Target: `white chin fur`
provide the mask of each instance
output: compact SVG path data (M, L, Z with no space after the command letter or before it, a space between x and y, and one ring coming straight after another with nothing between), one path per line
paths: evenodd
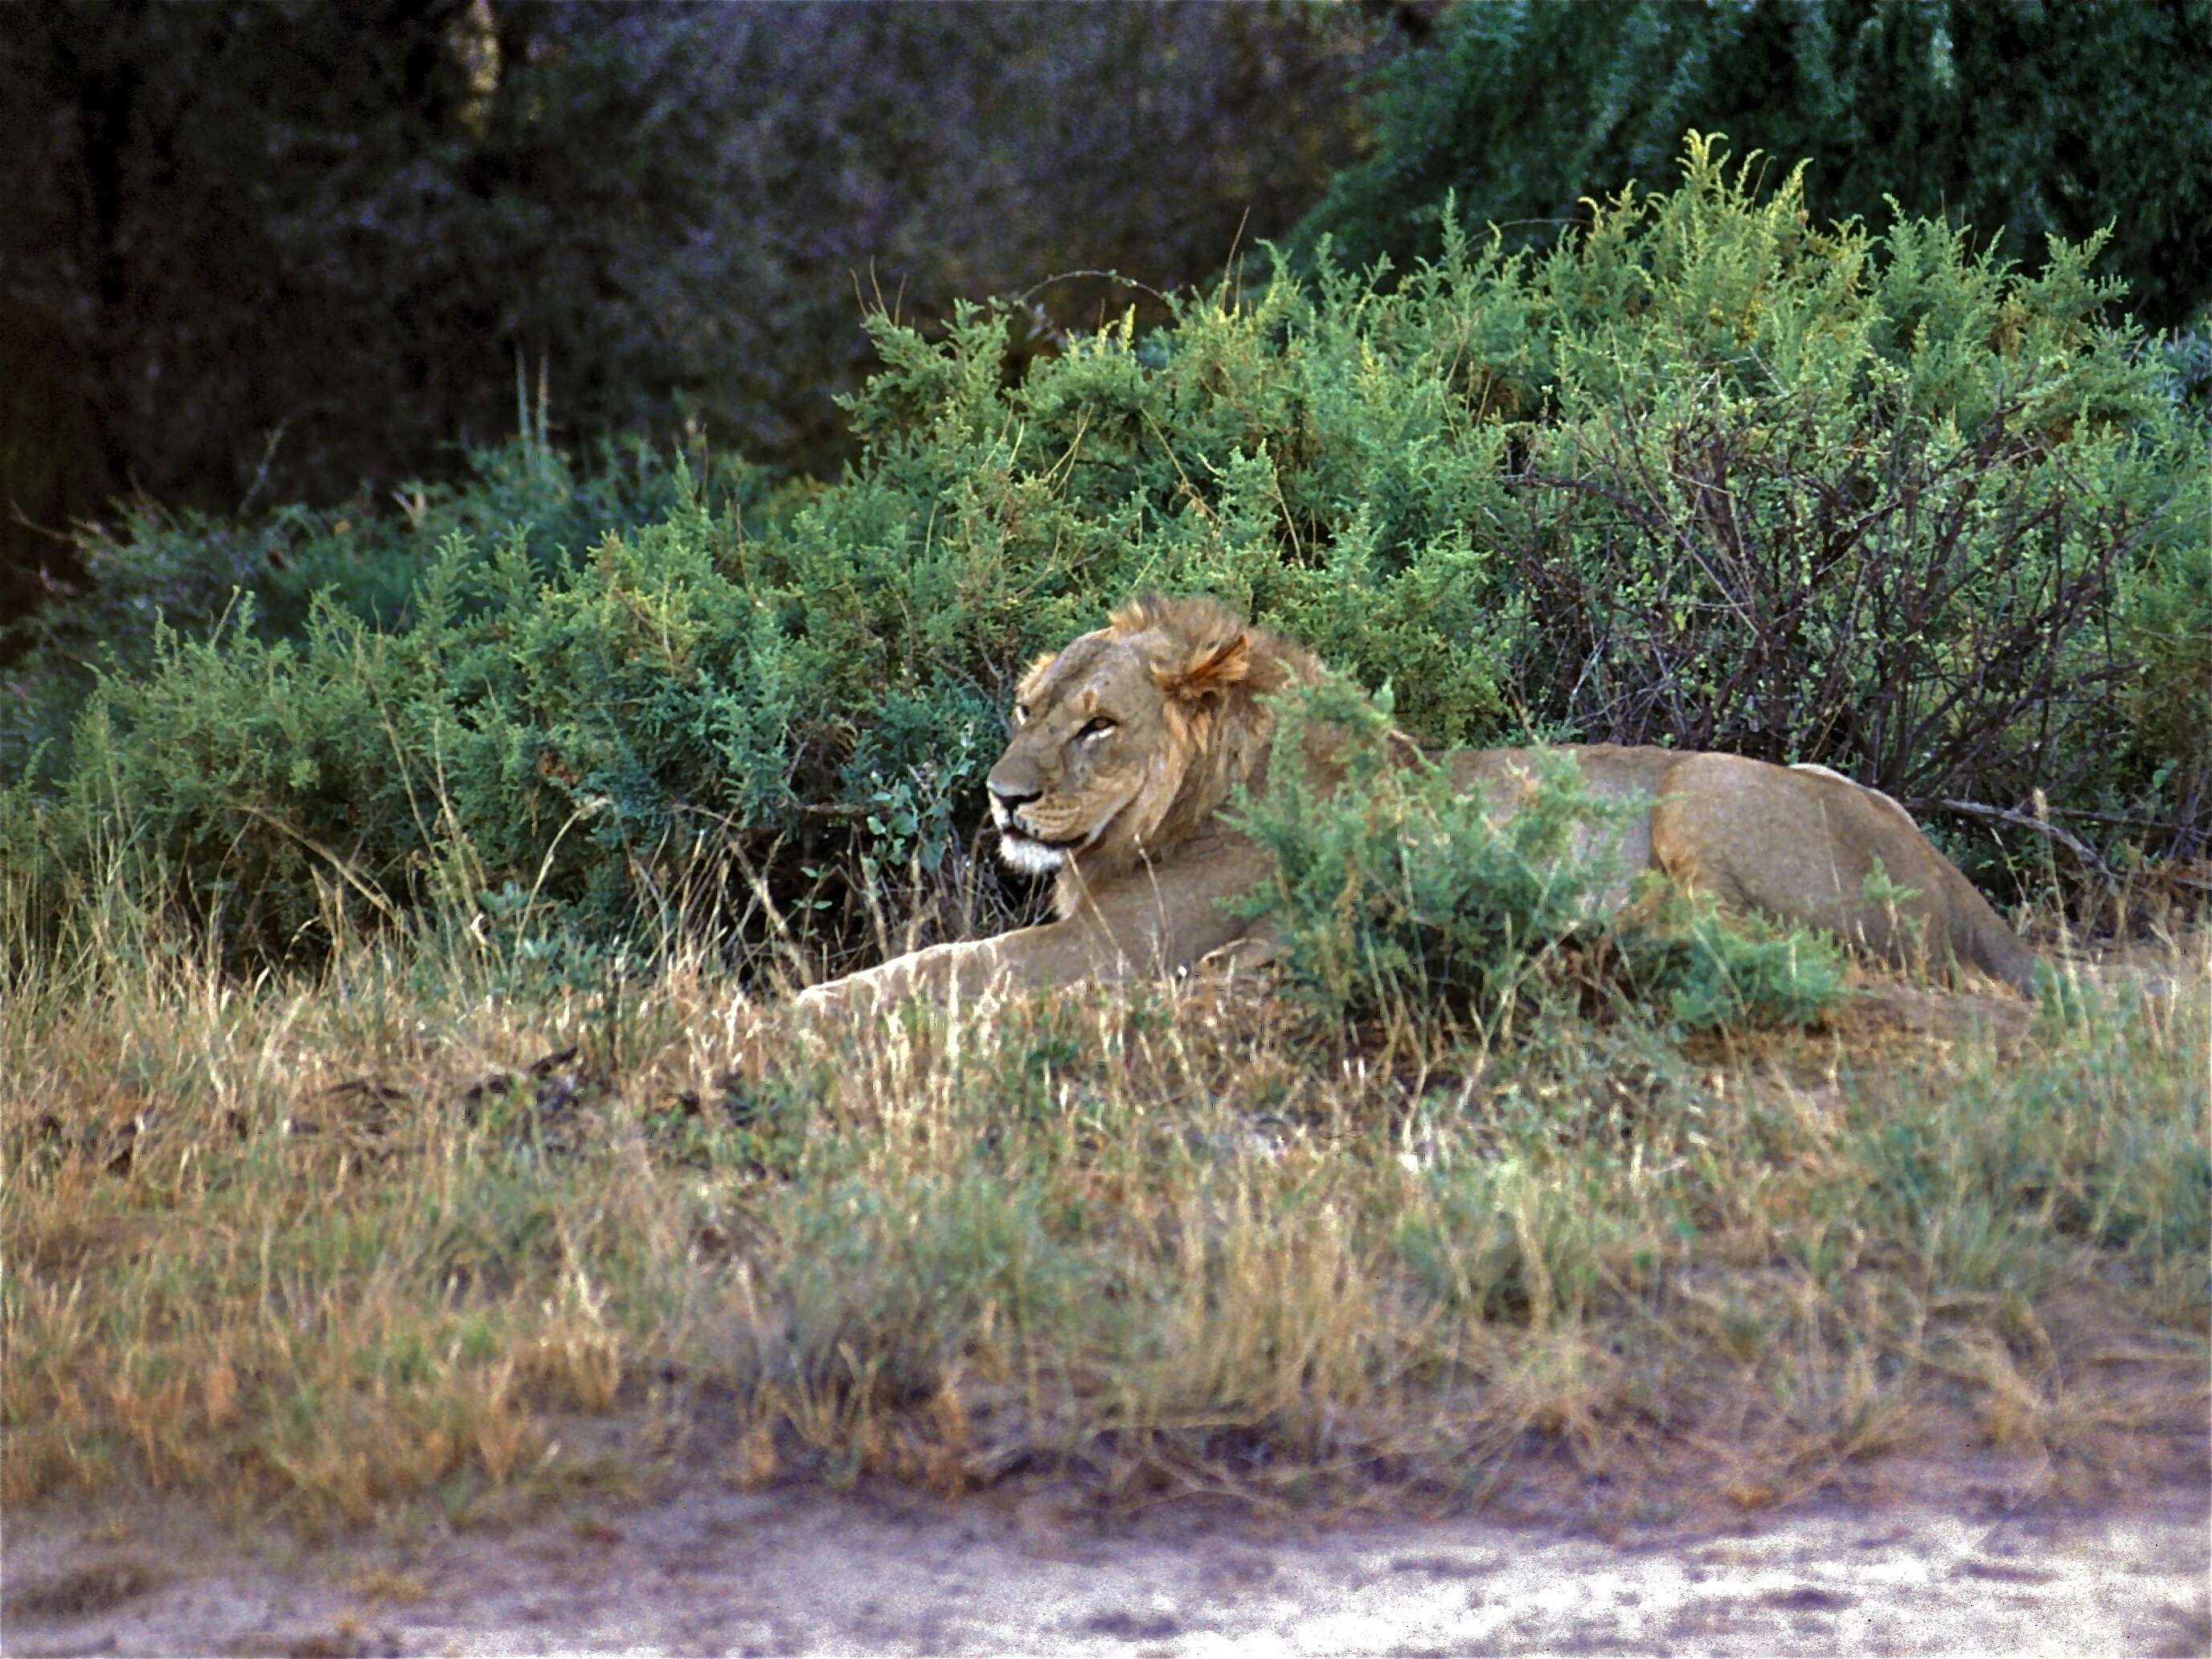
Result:
M1061 850L1018 835L1008 833L1002 836L999 849L1000 859L1011 867L1031 875L1046 875L1058 872L1064 861L1064 854Z

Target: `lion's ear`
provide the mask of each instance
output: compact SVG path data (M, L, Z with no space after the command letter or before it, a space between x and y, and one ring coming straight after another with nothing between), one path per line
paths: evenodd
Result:
M1249 676L1251 665L1249 634L1241 632L1224 643L1197 649L1181 666L1160 671L1156 677L1163 692L1171 699L1192 702L1206 702Z

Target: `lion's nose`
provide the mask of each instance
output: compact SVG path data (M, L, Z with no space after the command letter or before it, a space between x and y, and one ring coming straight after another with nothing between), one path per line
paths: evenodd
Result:
M987 782L990 793L1000 807L1007 812L1014 811L1040 798L1042 790L1021 790L1006 786L994 780Z

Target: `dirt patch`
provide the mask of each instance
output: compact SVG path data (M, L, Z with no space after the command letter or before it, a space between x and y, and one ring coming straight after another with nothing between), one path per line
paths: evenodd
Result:
M155 1539L118 1559L116 1521L47 1511L10 1525L5 1649L9 1655L205 1652L310 1655L668 1652L904 1654L1035 1650L1107 1654L1704 1651L1719 1654L1973 1651L2201 1654L2212 1637L2206 1486L2191 1481L2110 1507L1835 1503L1713 1528L1627 1531L1615 1537L1466 1518L1324 1528L1294 1520L1180 1513L1108 1526L1041 1491L951 1504L902 1495L842 1498L808 1487L757 1493L696 1480L626 1509L573 1513L506 1532L434 1532L404 1544L354 1541L303 1554L216 1540L184 1510L143 1510L131 1525L171 1532L173 1565L151 1571Z
M5 1595L0 1595L0 1617L12 1625L20 1620L81 1619L99 1614L163 1587L174 1575L154 1561L133 1555L113 1555L69 1566L44 1577L9 1575Z

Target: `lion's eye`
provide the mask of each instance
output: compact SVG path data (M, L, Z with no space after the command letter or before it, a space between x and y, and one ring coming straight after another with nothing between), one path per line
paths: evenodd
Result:
M1030 713L1028 704L1018 702L1014 706L1013 712L1014 723L1018 726L1027 725L1030 716Z
M1088 739L1097 738L1115 729L1117 723L1110 718L1101 716L1093 719L1085 724L1078 732L1079 738Z

